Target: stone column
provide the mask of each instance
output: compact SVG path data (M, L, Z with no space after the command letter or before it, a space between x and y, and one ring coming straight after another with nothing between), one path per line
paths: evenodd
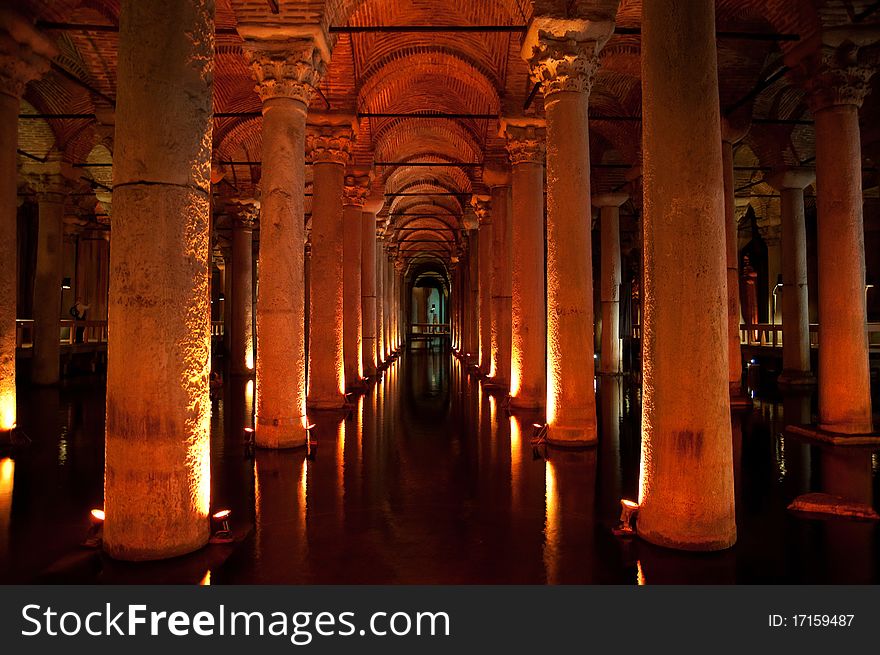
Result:
M534 119L504 119L502 126L512 167L512 324L510 406L515 409L536 410L544 408L546 400L546 330L544 232L544 197L545 123Z
M819 429L846 434L870 433L873 429L866 319L864 232L860 135L858 110L869 90L869 81L874 69L857 63L858 48L849 39L837 46L842 37L837 34L836 48L827 45L800 63L807 74L805 83L815 124L817 215L819 342Z
M34 29L30 21L8 9L0 10L0 232L4 236L0 241L0 434L12 430L16 424L16 353L17 283L17 178L18 116L20 109L20 100L29 81L36 79L48 70L50 61L57 53L53 44Z
M62 264L63 250L62 246L64 205L68 190L67 181L60 162L54 162L43 165L25 166L23 172L37 192L39 212L36 271L33 297L34 341L31 377L32 382L37 385L56 385L60 379L60 335ZM68 177L73 177L72 171L65 171Z
M489 378L491 386L509 392L511 367L512 329L512 258L511 178L509 168L505 165L490 164L484 168L483 182L491 189L491 206L493 227L491 301L491 363Z
M262 137L263 142L260 215L259 282L256 312L256 378L255 441L258 446L268 448L302 447L307 441L305 400L306 384L304 308L305 302L304 152L307 108L323 71L324 51L308 40L262 41L260 28L240 24L238 29L246 41L246 52L262 103L263 124Z
M369 192L370 180L368 176L347 175L345 178L343 220L343 355L346 386L347 391L362 391L366 388L363 382L362 351L363 318L362 309L362 280L363 252L362 247L363 207Z
M386 359L386 338L384 320L385 290L385 271L384 240L381 229L374 224L375 236L375 241L373 250L376 263L376 270L375 274L376 284L375 289L376 303L375 312L372 317L375 324L376 334L376 359L377 367L384 366Z
M730 547L736 540L732 438L728 373L725 220L714 9L715 0L693 0L682 13L679 0L654 0L643 7L642 33L644 236L643 415L638 534L652 543L688 550L716 550Z
M768 323L779 324L781 320L780 315L781 311L780 298L774 303L773 291L782 272L781 229L781 223L769 223L759 227L759 232L767 247L768 256L767 301Z
M344 408L346 384L344 364L344 295L343 252L344 234L343 197L346 167L351 147L352 131L350 118L342 117L334 122L332 117L326 117L308 134L307 147L313 166L311 291L308 406L316 410Z
M232 263L232 297L226 299L227 304L231 302L231 325L227 324L226 329L230 331L231 353L231 371L233 375L253 375L255 366L253 328L253 230L259 218L260 205L256 202L244 202L233 208Z
M621 347L619 323L620 313L620 287L622 280L619 217L619 208L628 198L628 194L603 194L592 197L592 204L600 210L601 279L600 284L601 318L602 324L600 351L600 373L608 375L618 375L621 371Z
M487 196L474 196L473 203L475 212L478 218L480 227L478 275L479 299L479 336L478 369L482 375L489 376L491 369L491 328L492 306L491 302L493 246L494 238L491 211L491 199Z
M724 194L725 244L726 272L728 368L728 384L732 407L747 407L752 405L751 398L743 391L742 384L743 373L740 328L741 315L740 306L740 297L738 231L736 208L733 146L745 136L747 130L735 125L728 119L723 118L721 122L721 139Z
M478 219L474 217L476 225L468 230L469 252L469 283L470 295L468 299L469 305L468 317L469 323L468 334L469 338L466 353L467 363L479 367L480 353L480 314L481 310L480 303L480 242L481 238ZM491 238L487 229L484 233L486 239Z
M596 401L594 387L594 336L588 111L589 95L598 67L598 52L613 30L613 15L604 20L557 19L540 17L533 18L523 42L523 56L529 63L532 79L542 85L547 124L547 403L548 441L568 445L589 445L597 442Z
M128 560L151 560L182 555L206 545L210 530L210 405L208 381L210 365L210 317L209 298L210 217L209 212L214 34L214 1L157 0L149 3L123 0L120 14L113 196L113 242L110 256L109 333L107 378L104 548L112 557Z
M380 195L366 201L361 214L361 248L362 252L361 273L362 356L362 372L364 376L372 378L376 376L378 363L378 340L376 314L377 300L377 264L376 215L384 205L384 197Z
M781 289L782 301L783 370L778 379L779 385L815 384L815 379L811 372L808 298L807 253L804 202L804 189L815 181L815 173L812 169L800 168L791 168L774 173L767 182L780 191L781 199L783 285Z

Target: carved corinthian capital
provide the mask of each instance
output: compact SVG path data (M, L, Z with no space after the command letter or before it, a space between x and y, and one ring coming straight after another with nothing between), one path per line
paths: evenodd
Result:
M797 72L802 78L802 83L808 95L808 104L813 113L833 106L848 105L861 106L865 97L870 91L869 81L875 71L875 67L858 63L858 47L849 42L837 47L824 46L802 60Z
M532 80L540 85L545 98L555 93L566 91L589 93L599 66L598 52L613 31L613 22L572 19L559 19L539 16L532 20L523 43L522 56L529 63Z
M351 206L363 207L369 194L371 181L369 175L346 174L344 181L344 205Z
M251 67L253 76L257 84L255 88L263 102L275 98L288 98L297 100L308 106L325 71L325 65L319 49L308 40L298 40L275 44L259 41L245 41L245 55Z
M491 207L491 200L490 196L472 196L471 203L480 225L484 225L491 224L492 220Z
M10 9L2 8L0 12L0 93L19 98L23 95L26 84L42 76L49 68L51 59L58 54L52 42L35 29L30 21Z
M310 126L306 138L306 145L305 149L309 160L315 163L334 163L346 166L349 161L354 135L351 127L324 126Z
M512 119L502 119L501 135L505 137L507 141L506 148L512 165L527 163L544 164L546 149L546 130L543 124L531 118L531 122L519 121Z

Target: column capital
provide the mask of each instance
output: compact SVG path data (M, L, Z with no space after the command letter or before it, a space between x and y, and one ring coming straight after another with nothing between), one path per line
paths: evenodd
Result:
M492 224L491 215L491 197L484 195L473 195L471 201L472 206L475 214L478 219L480 226Z
M371 180L369 175L358 174L357 172L349 172L344 179L344 206L364 207L370 191Z
M325 72L326 66L321 51L313 41L302 39L287 41L264 41L252 39L245 39L244 54L251 67L252 75L257 83L255 90L263 102L276 98L287 98L299 101L308 107L319 83Z
M528 118L513 118L501 117L500 122L500 136L506 138L507 143L506 147L511 165L526 163L544 164L546 152L546 121L542 119Z
M381 193L377 194L374 193L367 198L363 206L364 213L368 213L376 216L383 208L385 204L385 198Z
M750 119L739 117L722 116L721 121L721 136L722 142L726 142L732 144L737 144L747 135L751 126Z
M69 164L59 161L51 161L44 163L25 163L21 169L21 174L31 188L36 192L38 202L46 202L63 203L71 187L77 178L76 172Z
M824 43L812 49L792 65L793 75L801 84L806 91L809 108L813 114L829 107L850 105L860 108L865 97L870 91L870 79L876 70L875 66L859 61L859 45L847 40L837 44Z
M511 183L510 168L504 160L503 162L488 162L484 165L482 179L483 181L490 189L498 187L508 187Z
M11 9L2 8L0 12L0 93L19 98L23 95L26 84L40 77L48 71L51 59L59 53L51 41L34 27L31 21Z
M782 228L781 224L777 223L767 224L759 226L759 233L767 245L774 245L779 242L780 238L781 238Z
M349 162L352 146L356 136L356 129L357 121L356 117L346 114L310 114L307 129L305 148L308 160L314 163L335 163L346 166Z
M259 221L261 205L259 200L251 198L234 199L226 203L225 208L228 213L232 216L234 229L240 230L251 231L258 225Z
M629 194L625 193L607 193L605 194L598 194L591 196L591 202L593 206L598 208L607 207L619 207L629 199Z
M814 169L802 167L791 167L789 168L782 168L774 170L771 174L764 178L765 182L780 192L785 189L798 189L802 190L814 183L816 175Z
M545 98L555 93L564 91L585 93L589 94L599 65L599 51L614 31L614 20L599 20L556 18L547 16L536 16L530 22L523 43L521 54L529 65L532 80L540 85Z

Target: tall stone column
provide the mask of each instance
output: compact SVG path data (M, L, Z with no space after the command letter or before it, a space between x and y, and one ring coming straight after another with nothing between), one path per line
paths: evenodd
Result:
M544 232L544 171L546 130L544 122L533 119L504 119L502 127L512 168L512 304L512 334L511 353L510 406L515 409L536 410L544 408L546 401L546 331Z
M858 47L838 34L835 42L808 56L801 64L807 74L805 83L815 124L817 215L819 341L819 429L846 434L870 433L873 429L869 371L865 285L865 258L860 135L858 110L869 90L869 80L875 69L858 64Z
M255 443L264 448L287 448L303 446L306 442L305 289L304 164L307 107L323 72L324 51L311 41L294 39L274 41L260 41L261 28L240 24L238 29L246 41L246 52L262 103L263 125L262 131L263 155L260 214L259 283L256 313L256 376Z
M469 305L468 316L469 325L468 332L468 345L466 351L467 363L479 367L480 353L480 276L480 233L479 222L475 215L474 220L475 224L468 231L469 255L469 288L470 294L468 300ZM488 240L490 236L486 230L485 236Z
M20 101L27 83L39 77L48 70L50 61L58 52L50 41L34 29L30 21L8 9L0 10L0 233L3 237L0 241L0 434L12 430L16 424L16 369L17 267L17 178L18 116L20 109Z
M253 230L259 218L260 205L256 202L243 202L233 207L232 264L232 298L227 297L226 302L231 304L231 323L226 326L230 332L231 348L231 371L233 375L253 375L255 364L253 318Z
M381 229L374 225L375 235L375 241L373 250L376 264L375 277L376 281L375 290L376 302L375 311L371 319L375 322L376 335L376 361L377 367L384 366L386 359L386 338L384 320L385 290L385 271L384 240Z
M312 247L308 406L318 410L343 408L345 403L346 381L344 363L344 280L343 265L344 233L343 200L345 176L353 136L350 118L340 117L335 121L328 115L308 135L307 150L313 164Z
M122 0L120 15L113 195L113 241L110 258L108 373L107 378L104 548L112 557L128 560L149 560L178 556L206 545L210 529L210 319L209 296L210 219L209 212L214 36L214 1Z
M547 404L548 441L568 445L589 445L597 442L596 401L594 387L594 336L588 111L589 95L598 67L598 52L613 31L613 15L604 20L534 18L524 39L522 53L530 66L532 79L542 86L547 125Z
M511 178L509 167L505 165L491 164L484 168L483 181L491 190L491 206L493 229L491 299L491 362L488 381L493 387L509 392L511 369L512 328L512 258Z
M600 210L600 232L601 266L600 295L602 328L600 349L600 374L615 375L621 372L620 310L620 287L622 280L619 215L619 208L628 198L628 194L603 194L592 197L592 204Z
M64 205L68 190L68 183L59 161L43 165L25 166L23 172L37 193L39 215L36 270L33 301L34 339L31 380L36 385L54 385L60 381L60 334L62 266L63 250L62 246ZM66 171L71 178L72 173Z
M362 250L363 207L369 192L370 181L368 176L347 175L345 179L343 219L343 354L346 389L361 391L366 388L363 382L362 351L363 341L362 284L363 249Z
M491 370L491 343L492 307L491 299L492 277L492 248L494 240L490 198L486 196L474 196L473 203L475 212L478 218L480 226L478 275L479 299L479 347L478 368L481 375L488 376Z
M743 391L742 384L743 370L740 329L741 323L738 233L738 224L736 212L735 181L733 146L745 136L747 130L722 117L721 124L721 143L724 195L725 245L726 273L728 366L728 384L732 407L747 407L752 405L751 398Z
M815 379L811 372L808 298L807 253L804 202L804 189L815 181L815 171L804 168L791 168L774 173L767 182L780 191L781 197L783 285L781 289L782 301L783 370L778 379L779 385L815 384Z
M376 375L378 363L378 340L376 315L377 299L377 262L376 215L384 205L384 197L380 196L365 201L361 216L361 248L362 252L361 271L362 358L362 372L364 376L372 378Z
M678 0L656 0L644 4L642 18L642 74L644 222L643 416L638 535L653 543L686 550L720 550L736 542L733 459L728 370L724 189L721 147L714 0L693 0L683 13Z

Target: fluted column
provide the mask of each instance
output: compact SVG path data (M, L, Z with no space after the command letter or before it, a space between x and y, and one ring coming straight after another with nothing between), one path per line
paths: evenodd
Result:
M594 195L591 203L600 210L601 279L600 284L601 319L602 323L600 351L600 373L611 375L621 373L621 347L619 323L620 311L620 287L622 279L619 218L619 207L629 199L626 193Z
M724 189L721 147L714 0L692 0L684 13L678 0L655 0L644 4L642 16L642 74L644 222L643 414L638 534L646 540L669 547L690 550L719 550L731 546L736 540L732 438L728 370Z
M870 433L873 429L869 371L865 285L865 257L860 132L858 111L869 88L869 81L875 69L858 63L858 45L841 35L834 35L832 44L824 46L801 61L810 108L815 121L818 267L819 353L818 373L819 401L819 427L827 431L846 434Z
M339 409L345 405L344 332L344 281L343 266L344 232L343 202L345 169L349 159L352 137L351 120L343 116L334 122L332 116L314 128L308 135L307 147L313 166L311 291L308 406L315 409Z
M34 339L31 380L36 385L54 385L60 381L60 335L62 264L63 249L62 244L64 205L68 190L68 179L62 171L61 162L23 166L23 173L37 192L39 214L36 269L33 295ZM65 171L72 178L72 171Z
M323 71L323 53L312 41L293 39L286 41L259 41L260 29L238 26L246 41L246 49L261 100L263 117L259 271L257 311L255 442L259 447L284 448L303 446L307 440L305 399L306 385L304 308L305 304L304 244L306 240L303 216L305 176L304 161L307 108Z
M778 385L814 384L816 379L811 374L808 298L807 253L804 201L804 189L815 181L815 173L812 169L792 168L776 172L768 178L768 183L778 189L781 195L783 285L781 289L782 301L783 370L778 379Z
M120 12L115 144L113 175L113 241L110 255L109 334L106 412L104 549L113 557L128 560L148 560L178 556L206 545L210 528L210 405L208 381L210 362L209 258L210 254L210 177L214 35L214 1L196 0L182 4L177 0L123 0Z
M505 391L509 391L511 370L512 312L512 258L511 178L509 167L505 164L489 164L484 168L483 181L491 190L491 206L493 229L491 299L491 363L488 382L494 387Z
M253 231L259 218L260 205L256 202L242 202L233 208L232 263L232 291L231 298L227 296L226 302L231 304L231 321L226 327L230 333L231 371L233 375L250 375L254 373L253 302Z
M544 171L546 130L544 122L533 119L509 119L504 119L502 127L512 168L512 300L511 304L512 322L510 404L514 409L542 409L546 402L546 330L544 232Z
M570 445L588 445L597 442L596 401L594 387L594 345L588 108L590 91L598 68L600 48L614 30L612 16L605 20L559 19L537 17L532 20L523 44L523 56L530 64L532 80L541 84L547 121L547 415L549 442Z
M364 376L372 377L376 375L379 361L378 350L377 299L377 258L376 215L384 205L384 197L380 195L365 202L361 216L361 244L362 254L361 277L362 346L362 371Z
M370 181L368 176L349 175L345 177L343 220L343 355L345 380L347 390L363 390L362 343L362 255L363 207L368 194Z
M21 99L27 83L39 77L48 70L50 61L57 53L51 42L34 29L31 22L8 9L0 10L0 232L3 236L0 240L0 435L16 426L16 376L17 252L17 177L18 117Z
M741 345L740 326L741 317L740 300L738 225L736 213L735 180L733 146L745 136L747 130L725 118L721 119L721 138L724 196L725 240L727 307L728 381L731 405L735 407L746 407L751 405L751 398L743 391L742 384L743 371Z
M478 218L480 235L479 242L478 284L479 290L479 350L478 367L481 374L487 377L491 370L491 346L492 306L491 299L492 277L492 263L493 259L492 248L494 240L490 198L486 196L474 196L473 202L474 210Z

